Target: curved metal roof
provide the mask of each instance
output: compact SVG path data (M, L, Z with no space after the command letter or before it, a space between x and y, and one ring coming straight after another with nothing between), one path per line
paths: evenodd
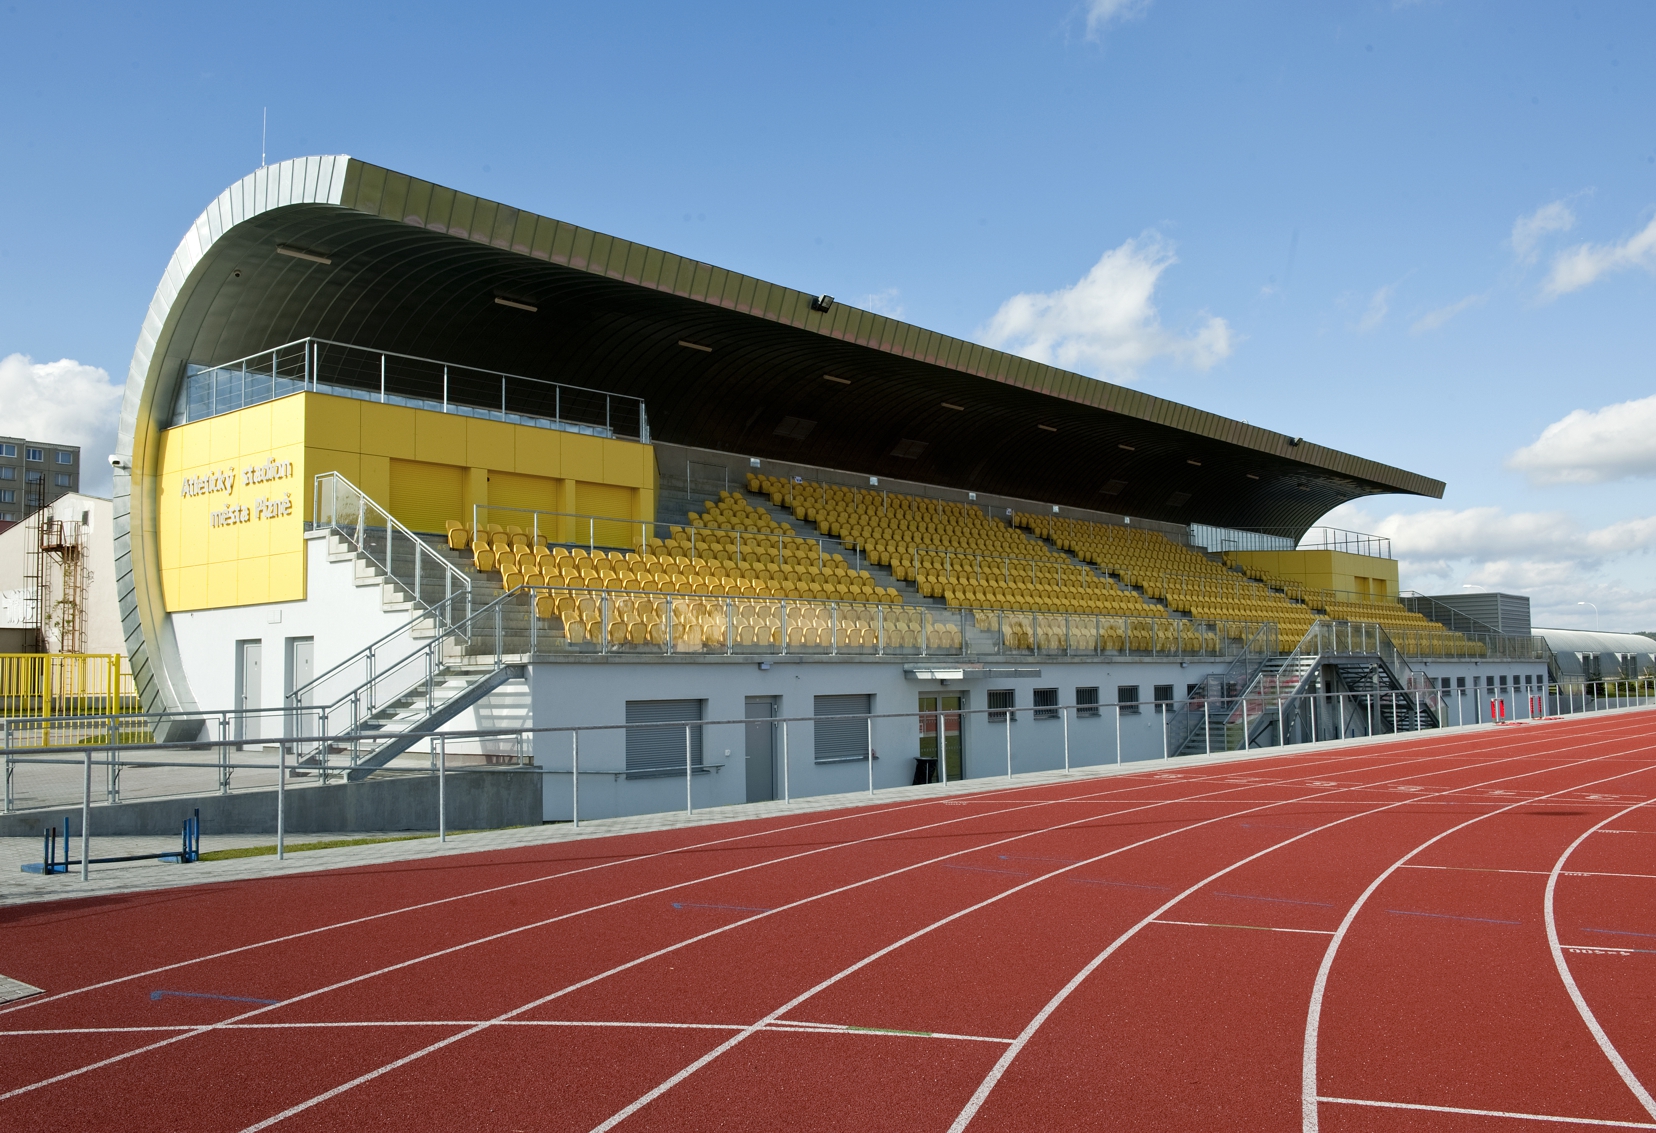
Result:
M625 393L646 400L653 434L666 441L1184 523L1302 531L1333 506L1362 496L1393 491L1441 497L1439 481L836 303L826 314L812 309L812 295L509 207L342 156L297 159L253 173L224 192L186 233L156 292L129 370L119 445L135 474L117 477L117 562L129 648L146 704L191 705L169 652L153 552L132 546L130 528L154 528L148 471L186 363L219 363L309 335Z

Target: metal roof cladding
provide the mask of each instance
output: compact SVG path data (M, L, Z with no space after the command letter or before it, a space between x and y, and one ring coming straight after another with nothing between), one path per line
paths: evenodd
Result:
M645 399L655 439L1182 523L1302 531L1340 502L1387 491L1442 497L1440 481L914 326L836 301L817 311L817 296L473 196L344 156L296 158L252 173L222 193L186 232L156 291L129 369L118 447L137 475L117 477L117 571L134 571L122 608L140 688L147 686L142 638L154 641L162 617L154 564L133 560L130 531L150 521L157 443L187 362L213 365L308 335L609 390Z

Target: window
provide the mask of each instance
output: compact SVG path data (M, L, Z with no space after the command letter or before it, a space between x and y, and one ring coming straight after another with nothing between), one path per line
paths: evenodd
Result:
M1016 722L1016 713L1008 710L1015 708L1015 689L993 689L988 691L988 722L993 723L1005 723L1009 720Z
M1174 702L1174 686L1170 684L1154 685L1154 696L1156 711L1163 712L1170 710Z
M1499 683L1501 688L1506 688L1508 681L1507 675L1501 674L1499 677Z
M625 759L628 778L636 778L685 773L685 731L683 727L665 726L677 722L700 721L703 717L703 701L696 699L675 700L627 701L625 709L627 725L659 725L627 728ZM703 765L702 727L690 728L690 762L694 768Z
M16 480L16 468L11 466L0 466L0 480Z
M16 490L0 490L0 503L16 503Z
M17 454L17 449L14 444L4 443L0 445L0 457L11 457L15 458Z
M1456 678L1456 685L1457 689L1462 689L1466 688L1466 678L1464 676Z
M1077 706L1076 718L1096 718L1100 716L1099 703L1099 689L1095 687L1078 687L1075 691L1075 702Z
M26 457L27 461L40 462L44 461L44 454L42 449L30 447L26 449Z
M65 473L56 473L54 476L54 485L67 488L72 486L72 478L71 474Z
M1138 715L1140 711L1139 706L1139 686L1118 686L1117 695L1118 710L1120 715Z
M74 458L72 453L64 451L57 451L55 454L55 462L61 465L68 465L73 464Z
M1060 718L1060 712L1058 708L1058 688L1038 688L1034 690L1033 699L1034 710L1033 715L1034 720L1054 720Z
M867 718L873 709L873 694L815 695L813 704L814 724L814 758L817 763L864 761L869 758L869 724Z
M26 470L25 479L27 483L36 484L40 484L44 483L44 473L36 470Z

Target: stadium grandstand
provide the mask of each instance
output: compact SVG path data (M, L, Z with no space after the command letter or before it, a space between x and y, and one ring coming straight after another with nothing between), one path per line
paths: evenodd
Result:
M816 792L993 774L1056 765L1072 744L1110 744L1120 760L1464 721L1489 694L1544 686L1550 674L1544 642L1433 620L1408 603L1386 541L1315 526L1336 505L1384 492L1441 498L1441 481L943 335L838 302L479 198L343 156L301 158L258 170L224 192L191 227L162 276L130 367L116 463L116 568L132 673L159 735L188 739L216 717L243 742L350 734L307 758L344 761L354 779L431 760L434 730L535 727L527 741L479 756L556 764L569 748L549 727L608 727L580 757L606 770L585 805L598 815L665 809L686 766L710 803ZM696 721L756 720L726 748ZM816 718L789 742L763 721ZM547 786L545 818L567 813L566 789Z

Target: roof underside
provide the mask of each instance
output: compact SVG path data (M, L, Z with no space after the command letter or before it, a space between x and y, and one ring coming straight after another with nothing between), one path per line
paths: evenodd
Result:
M1442 496L1437 481L1142 394L836 304L827 315L811 311L809 295L511 209L352 160L341 205L306 204L274 209L237 225L216 242L175 312L177 325L158 373L173 381L185 362L216 364L309 335L638 396L645 400L657 440L1172 521L1300 532L1341 502L1386 491ZM327 265L277 253L279 245L325 255ZM497 296L537 308L532 312L495 303Z

